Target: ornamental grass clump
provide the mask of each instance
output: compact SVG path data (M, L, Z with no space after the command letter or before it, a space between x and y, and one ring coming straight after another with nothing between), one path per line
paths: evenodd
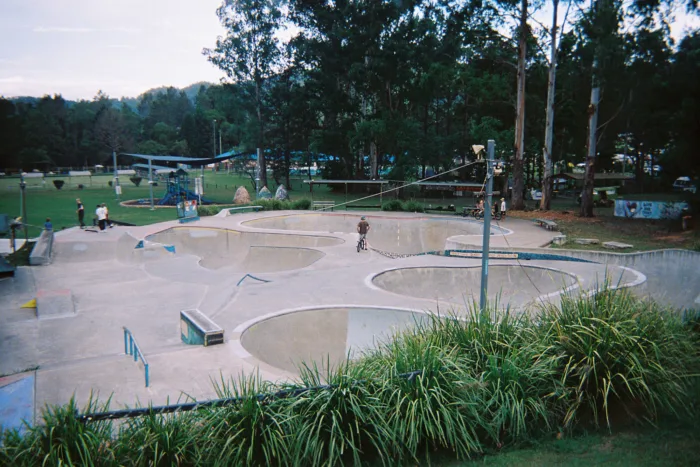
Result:
M85 424L76 419L77 407L73 397L68 404L61 406L48 406L43 410L41 422L34 426L27 425L27 432L21 435L15 430L5 432L1 438L0 460L3 464L17 467L43 465L49 466L68 465L117 465L112 447L112 425L110 421L98 421ZM86 412L107 411L109 403L99 404L91 397L85 408Z
M392 452L393 434L387 425L386 415L390 409L377 395L380 382L369 379L369 373L347 359L333 369L327 362L322 369L315 366L303 366L300 370L299 386L309 388L317 388L302 393L290 400L289 409L293 415L289 437L292 457L297 465L358 465L370 459L379 460L382 464L393 463L388 453Z
M698 374L697 350L690 330L682 322L679 316L651 302L640 300L625 290L611 290L606 287L591 295L563 296L560 305L543 305L537 329L548 346L542 355L558 360L558 398L563 415L562 426L566 428L589 423L611 427L618 418L654 421L661 412L670 412L680 416L685 409Z
M377 396L386 408L386 423L393 440L391 453L393 458L422 463L432 451L441 450L451 452L459 458L464 459L483 450L478 438L478 407L472 400L463 398L465 385L477 383L472 381L465 382L464 374L456 364L454 349L434 345L425 335L415 330L406 332L383 344L375 351L367 354L360 364L383 382L377 388Z
M248 376L242 375L237 379L229 381L222 380L215 383L215 389L219 398L237 398L238 402L225 406L205 409L201 412L203 431L198 441L202 444L200 465L232 465L263 466L286 465L290 463L290 453L287 438L291 413L287 410L288 400L267 396L277 391L278 387L261 379L257 373Z
M137 418L129 419L119 430L118 443L115 449L117 458L122 465L170 466L175 465L194 465L201 454L199 450L201 439L206 437L208 433L204 428L200 413L188 413L160 415L151 413Z

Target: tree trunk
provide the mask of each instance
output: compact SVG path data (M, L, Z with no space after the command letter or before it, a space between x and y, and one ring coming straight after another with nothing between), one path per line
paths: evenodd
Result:
M593 61L592 80L592 87L590 104L588 110L589 118L587 155L585 165L584 187L582 192L580 214L581 217L593 217L593 193L595 173L596 148L597 144L597 127L600 90L600 84L598 80L598 60L596 56Z
M290 168L291 152L288 146L285 150L284 156L285 166L285 176L286 190L291 191L292 189L290 181Z
M258 128L258 146L261 150L259 154L258 166L259 168L260 186L257 188L260 189L267 186L267 174L265 156L263 144L264 134L264 127L262 113L262 104L260 92L261 82L256 81L255 85L257 110Z
M521 11L519 39L519 53L517 77L517 96L514 149L513 180L513 192L511 209L518 210L524 209L524 184L523 173L524 139L525 115L525 93L527 42L527 20L528 0L522 0L521 5Z
M370 180L378 180L378 165L377 148L376 141L372 141L370 144Z
M555 90L557 50L557 13L559 0L553 0L553 15L551 37L550 60L550 64L548 80L548 89L546 115L545 144L543 152L544 178L542 186L542 196L540 206L540 210L549 210L551 206L552 188L552 177L553 173L552 158Z

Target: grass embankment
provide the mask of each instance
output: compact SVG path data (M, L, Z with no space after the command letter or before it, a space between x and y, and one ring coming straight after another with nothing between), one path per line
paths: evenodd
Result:
M510 461L541 465L577 456L584 463L592 454L576 452L600 441L623 450L625 434L614 438L577 438L586 431L597 433L667 421L686 421L697 415L700 350L697 325L652 304L641 301L622 291L603 291L594 297L565 298L560 307L547 306L532 316L472 311L467 321L440 318L402 334L358 359L331 370L306 368L293 385L266 383L253 376L217 384L220 396L241 398L235 405L166 416L145 416L114 427L110 422L75 422L75 404L45 410L44 425L33 428L23 437L13 431L5 434L0 451L0 463L17 466L74 464L93 465L430 465L458 465L470 458L505 465ZM688 436L674 445L675 449L666 459L689 459L696 436ZM259 398L257 394L302 387L316 387L327 382L329 386L284 397ZM658 457L665 448L658 445L645 451ZM652 433L642 440L665 439ZM524 446L533 446L523 452L510 449ZM623 460L635 461L642 452ZM418 370L412 377L400 376ZM87 410L99 408L93 403Z
M673 248L688 249L700 251L700 220L695 220L696 227L692 230L682 231L680 220L651 220L614 217L612 208L594 207L594 218L579 218L579 207L573 199L557 199L552 202L552 211L510 211L507 217L529 220L536 218L541 218L556 221L560 231L567 236L567 243L552 248L591 250L603 250L602 242L613 241L634 245L632 249L625 252ZM574 242L574 238L594 238L599 240L601 244L581 245ZM679 200L678 196L669 194L666 200ZM528 206L534 206L533 202L528 202ZM636 195L638 197L647 199L642 195ZM663 195L655 195L663 198Z

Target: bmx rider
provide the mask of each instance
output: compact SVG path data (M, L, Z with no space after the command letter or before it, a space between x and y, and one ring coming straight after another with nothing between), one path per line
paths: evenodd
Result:
M365 240L364 243L364 250L367 250L367 245L366 236L370 229L370 225L367 221L365 216L362 216L360 221L357 226L357 231L359 235L359 240Z

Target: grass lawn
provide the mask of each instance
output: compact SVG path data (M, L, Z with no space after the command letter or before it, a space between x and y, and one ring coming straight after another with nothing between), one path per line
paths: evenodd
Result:
M531 211L527 212L509 211L509 217L526 219L541 218L553 220L557 223L561 232L567 236L568 242L561 246L552 246L556 248L592 250L603 250L602 245L579 245L570 240L574 238L598 238L600 242L615 241L634 245L633 251L643 251L668 248L679 248L700 250L700 233L697 229L684 232L680 230L680 221L632 219L613 217L613 208L594 208L594 218L582 218L578 216L580 206L572 199L563 199L559 198L552 201L552 210L548 212ZM534 201L527 201L528 206L534 206ZM638 198L648 199L644 195Z
M594 434L567 439L543 441L530 446L505 450L500 453L469 462L442 464L446 467L469 467L478 465L493 466L522 466L526 467L553 466L671 466L698 466L698 453L697 449L700 444L700 433L697 428L687 427L656 429L651 428L643 430L629 431L606 435Z

